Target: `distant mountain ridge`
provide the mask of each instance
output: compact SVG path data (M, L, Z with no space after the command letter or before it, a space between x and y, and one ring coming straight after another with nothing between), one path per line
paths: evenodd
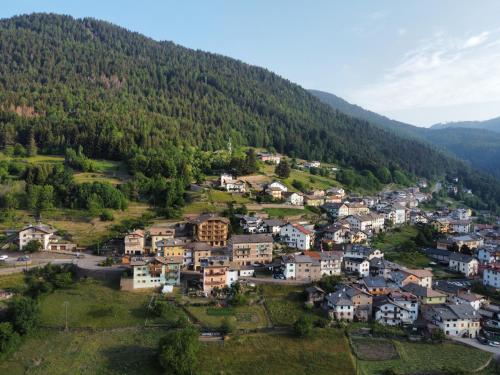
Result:
M468 121L456 122L440 123L432 125L431 129L459 128L479 129L483 129L495 132L500 133L500 117L495 118L483 121Z
M449 153L469 162L474 166L495 176L500 179L500 117L486 121L468 122L458 122L434 125L430 128L423 128L394 120L350 103L336 95L316 90L308 90L322 101L337 110L352 116L369 122L374 125L403 137L425 141Z

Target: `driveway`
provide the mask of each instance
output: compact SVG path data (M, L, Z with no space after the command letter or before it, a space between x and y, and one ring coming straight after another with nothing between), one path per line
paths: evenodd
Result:
M454 341L460 342L462 343L476 348L493 354L496 361L500 360L500 347L494 347L487 345L481 344L477 339L465 338L453 337L449 337Z

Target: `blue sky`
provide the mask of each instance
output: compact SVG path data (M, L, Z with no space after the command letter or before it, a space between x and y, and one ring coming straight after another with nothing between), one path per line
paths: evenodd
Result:
M446 121L485 119L500 116L500 7L500 1L430 0L383 1L283 0L191 0L174 1L132 0L3 0L0 9L0 18L35 12L52 12L82 17L92 17L109 21L159 40L170 40L185 46L219 53L267 68L306 88L314 88L334 93L354 103L396 119L423 126Z

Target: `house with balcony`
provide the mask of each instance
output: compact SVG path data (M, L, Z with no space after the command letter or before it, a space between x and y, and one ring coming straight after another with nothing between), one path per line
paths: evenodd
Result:
M180 285L180 275L183 258L181 257L173 257L167 258L158 256L153 258L141 258L131 259L130 266L132 269L132 278L122 277L121 284L122 289L130 290L135 289L157 288L166 285L174 286L176 285Z
M212 292L215 288L220 290L229 285L227 280L232 281L228 277L229 267L230 263L227 259L223 259L211 258L201 262L201 267L202 279L203 291L208 294Z
M249 266L256 263L263 264L268 264L272 262L273 246L273 238L271 234L245 234L241 235L234 235L229 239L228 248L232 258L232 262L240 266Z
M189 221L193 229L193 236L196 241L207 243L212 246L226 246L229 233L229 220L224 217L217 216L213 214L203 214Z
M144 230L138 229L128 233L124 238L124 251L125 255L143 255L145 252L145 234Z

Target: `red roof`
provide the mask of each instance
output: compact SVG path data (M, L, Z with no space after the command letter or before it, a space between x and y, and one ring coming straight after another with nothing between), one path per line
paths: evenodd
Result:
M292 224L292 226L301 232L306 235L311 235L313 232L304 228L304 227L298 224Z

